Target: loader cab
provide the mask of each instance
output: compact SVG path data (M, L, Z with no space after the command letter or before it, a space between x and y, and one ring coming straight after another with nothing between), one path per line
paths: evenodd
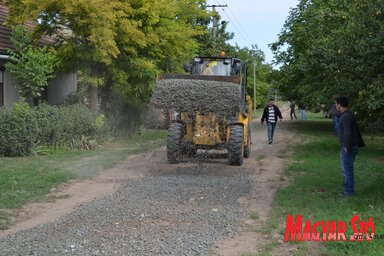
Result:
M235 58L225 57L195 57L193 60L192 67L191 71L192 75L198 75L219 76L240 76L244 68L244 63L240 60Z

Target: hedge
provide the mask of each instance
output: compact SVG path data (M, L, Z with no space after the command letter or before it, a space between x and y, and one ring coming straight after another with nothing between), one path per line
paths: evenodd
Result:
M25 156L30 154L36 141L38 128L36 117L34 111L29 108L28 104L24 103L15 103L11 111L9 111L6 109L1 109L0 114L0 154L4 156Z
M5 156L26 156L31 154L34 146L63 147L70 150L77 146L84 146L84 138L90 138L96 135L97 131L101 125L96 122L97 118L97 114L90 111L85 105L77 104L59 107L42 104L35 108L30 108L27 103L20 102L14 104L11 109L1 108L0 111L0 155ZM81 143L74 143L77 139Z

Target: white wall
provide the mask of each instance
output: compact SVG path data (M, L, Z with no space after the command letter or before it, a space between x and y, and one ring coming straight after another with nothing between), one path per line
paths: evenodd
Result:
M4 88L4 106L9 107L11 107L14 102L19 100L19 96L18 91L14 84L11 76L9 72L5 71L4 72L4 80L3 84Z
M50 82L48 88L48 104L53 105L57 105L62 104L68 95L74 92L76 92L77 87L76 78L76 74L74 73L58 73L55 79L51 81Z
M54 80L49 82L48 91L48 104L53 105L58 105L63 103L69 93L76 92L77 85L76 87L76 73L58 73ZM11 107L13 103L19 100L19 94L17 88L13 83L13 80L9 72L5 71L4 74L4 80L3 84L4 88L4 106Z

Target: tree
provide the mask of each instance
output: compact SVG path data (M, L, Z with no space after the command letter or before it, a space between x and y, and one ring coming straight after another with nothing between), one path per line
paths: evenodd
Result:
M206 1L196 0L84 0L45 0L39 1L29 0L21 1L5 1L11 10L9 22L16 23L31 19L40 21L35 31L38 36L45 33L57 37L57 52L67 68L81 70L83 75L87 75L91 90L94 99L90 109L96 109L97 97L97 88L101 87L108 91L117 88L136 98L148 98L156 73L162 70L171 71L183 66L186 60L193 56L198 46L195 37L203 32L202 28L190 20L204 16L206 12L200 7Z
M265 103L267 99L270 86L269 75L272 71L272 66L269 64L265 64L265 55L256 45L252 45L250 50L248 47L241 48L237 45L235 47L235 52L234 56L246 62L248 67L247 93L253 97L254 93L254 76L253 69L255 64L256 78L256 102L257 106L261 106Z
M16 82L16 84L20 89L22 96L27 97L31 96L35 98L41 96L41 92L48 86L48 80L55 77L53 73L58 64L58 61L56 57L56 53L51 49L46 46L35 46L29 38L25 27L21 26L17 26L12 29L11 41L15 49L13 50L9 50L10 58L10 62L7 62L5 66L6 70L12 74Z
M219 25L214 29L213 27L209 28L209 25L211 21L211 18L205 20L204 25L206 28L205 33L201 35L197 38L200 44L199 51L199 56L216 56L220 54L223 50L227 56L234 56L236 51L235 46L229 45L228 41L234 38L234 34L226 31L228 22L223 21L219 22L220 18L219 14L214 10L212 13L213 18L217 20Z
M274 52L277 63L281 65L279 77L280 81L280 91L284 92L286 97L297 95L299 99L304 101L313 106L320 103L329 103L335 95L344 95L350 98L352 105L367 128L372 123L379 127L377 120L382 120L383 115L382 90L384 60L381 56L384 52L384 13L381 0L374 0L362 2L357 0L346 1L338 0L321 1L317 0L302 0L291 12L277 41L270 46Z

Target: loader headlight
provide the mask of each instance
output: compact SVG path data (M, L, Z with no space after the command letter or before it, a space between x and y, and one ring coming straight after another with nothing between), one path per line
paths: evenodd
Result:
M229 65L227 64L231 64L231 59L224 59L224 64Z
M201 62L201 58L194 58L194 62L198 63Z

